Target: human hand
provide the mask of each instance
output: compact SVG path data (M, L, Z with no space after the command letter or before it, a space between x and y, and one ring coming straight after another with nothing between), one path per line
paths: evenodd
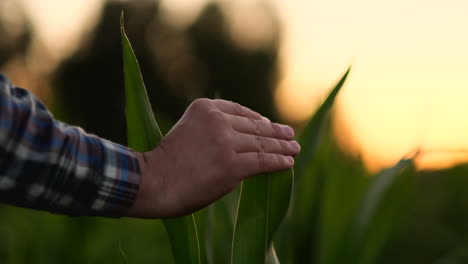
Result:
M163 139L158 147L151 151L143 153L139 156L140 166L142 170L140 189L135 202L128 212L128 216L146 218L161 218L174 217L188 214L208 205L234 189L242 180L258 174L288 169L292 167L294 163L293 156L299 153L301 147L294 139L294 131L288 126L273 123L259 114L236 103L222 100L198 99L189 106L182 117Z

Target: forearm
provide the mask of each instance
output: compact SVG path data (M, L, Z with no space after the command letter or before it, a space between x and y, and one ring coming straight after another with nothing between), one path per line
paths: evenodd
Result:
M12 86L4 78L0 78L0 201L31 208L75 215L98 215L119 216L123 210L133 204L138 189L140 178L140 167L138 161L138 154L124 147L85 133L81 129L64 124L55 120L43 105L32 95L26 91Z

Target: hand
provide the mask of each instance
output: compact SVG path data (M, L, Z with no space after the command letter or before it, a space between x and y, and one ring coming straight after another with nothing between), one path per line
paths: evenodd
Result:
M258 174L288 169L292 167L294 163L293 156L299 153L300 149L299 144L293 140L294 134L292 128L271 122L257 113L236 103L222 100L198 99L191 104L178 122L163 139L158 147L151 151L141 154L140 159L142 174L139 193L133 206L129 212L129 216L147 218L161 218L174 217L188 214L208 205L231 191L244 179Z

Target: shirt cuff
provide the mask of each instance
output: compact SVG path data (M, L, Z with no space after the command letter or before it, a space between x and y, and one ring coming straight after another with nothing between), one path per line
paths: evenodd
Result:
M104 148L104 156L105 160L104 164L103 173L104 178L100 186L95 200L92 205L91 210L97 213L107 215L119 215L122 210L132 206L138 194L141 171L135 151L121 145L102 139L100 140Z

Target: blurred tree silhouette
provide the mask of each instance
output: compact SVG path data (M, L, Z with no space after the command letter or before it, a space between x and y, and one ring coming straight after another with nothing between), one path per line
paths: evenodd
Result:
M205 66L207 75L206 92L203 96L212 97L218 92L222 98L238 102L253 109L273 119L277 119L277 115L273 100L274 90L277 80L279 27L278 23L274 23L275 36L267 46L260 49L252 50L247 50L237 47L232 40L227 28L227 21L221 10L220 6L215 3L211 3L204 10L197 21L189 27L187 33L193 45L195 52ZM272 16L271 19L276 21L276 17Z
M15 0L1 0L0 5L0 68L4 66L8 61L16 56L25 54L31 42L31 37L32 33L31 26L20 4Z
M121 143L125 143L124 101L123 70L121 54L119 19L121 12L125 9L126 25L129 36L132 40L134 48L139 56L139 61L148 87L163 87L162 82L154 72L154 68L146 44L145 33L149 27L150 23L157 13L157 7L155 3L126 3L108 2L105 7L100 20L89 42L85 42L82 48L59 66L54 86L56 98L54 106L60 109L57 113L58 117L72 123L83 126L87 130L98 135Z
M162 115L171 120L177 120L191 101L199 97L214 97L218 95L225 99L235 101L250 107L271 118L276 120L276 112L273 101L273 96L277 74L279 26L274 29L276 37L272 39L270 44L257 49L249 50L236 46L228 30L228 21L219 3L211 3L207 5L193 24L182 30L176 28L164 20L155 1L118 2L108 1L103 10L102 16L90 40L84 43L80 50L62 63L57 73L54 84L56 98L55 109L58 117L68 122L82 126L88 131L117 142L125 143L124 95L119 22L121 11L125 11L126 28L140 64L150 98L158 117ZM276 17L272 15L271 19L276 21Z

